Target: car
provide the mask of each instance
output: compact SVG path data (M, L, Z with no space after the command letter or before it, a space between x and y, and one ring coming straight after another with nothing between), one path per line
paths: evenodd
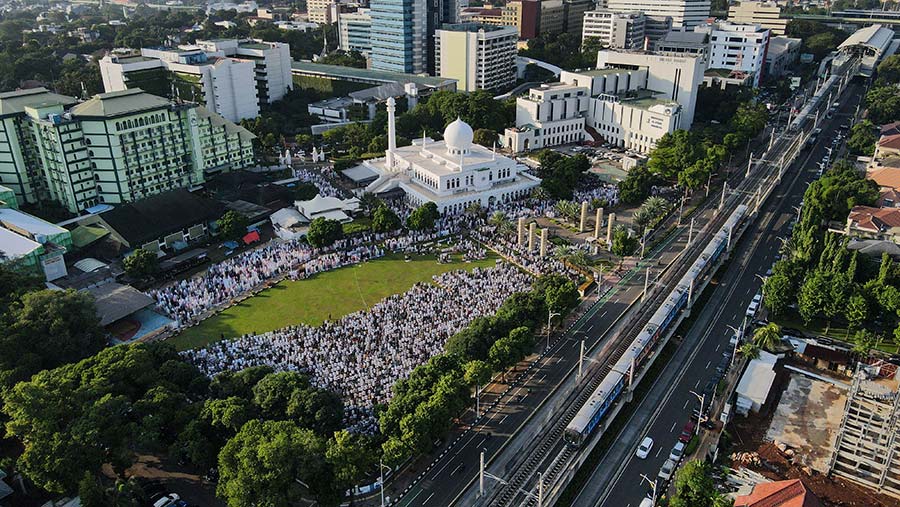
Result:
M682 431L679 437L679 441L687 444L693 437L695 429L695 425L692 421L688 421L688 423L684 426Z
M658 474L658 478L664 481L669 481L673 474L677 463L670 459L663 464Z
M746 311L746 316L750 318L754 317L759 308L762 297L761 294L757 293L752 300L748 307Z
M644 438L638 447L636 452L636 456L640 459L646 459L653 447L654 442L652 438L648 436Z
M654 507L653 499L651 498L647 498L645 497L641 502L638 507Z
M171 507L177 504L180 500L180 496L175 493L168 493L162 495L157 498L151 497L151 501L153 501L153 507Z
M732 334L729 340L729 345L733 347L737 345L739 338L737 334Z
M684 454L685 444L679 441L675 445L670 452L669 459L677 463L683 458Z

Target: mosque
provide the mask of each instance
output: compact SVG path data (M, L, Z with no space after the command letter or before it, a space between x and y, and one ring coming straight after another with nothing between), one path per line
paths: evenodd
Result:
M473 143L473 130L469 125L458 118L447 126L443 134L444 140L438 142L426 137L414 141L412 145L398 148L396 144L395 103L393 97L387 100L388 124L388 148L383 158L364 161L363 166L378 176L364 190L378 195L401 189L410 207L415 207L428 202L434 202L441 213L458 214L474 203L487 208L528 196L532 190L540 184L540 179L525 172L527 167L490 149Z

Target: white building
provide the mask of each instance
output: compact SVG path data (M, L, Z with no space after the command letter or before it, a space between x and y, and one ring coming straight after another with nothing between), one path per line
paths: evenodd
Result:
M596 39L610 48L617 49L638 49L643 47L645 38L646 18L641 12L618 12L602 9L585 12L583 20L582 42L591 39Z
M765 69L765 58L771 32L757 24L747 25L742 25L725 22L718 22L695 27L695 32L705 33L709 35L708 69L719 69L747 74L752 76L752 83L754 87L759 85Z
M765 75L771 77L777 77L783 75L786 71L790 71L798 59L802 43L802 39L781 36L777 36L770 39L765 58Z
M154 94L170 96L173 91L182 99L203 104L209 109L234 122L247 118L253 118L259 115L259 105L256 94L255 64L251 61L214 57L210 57L197 46L182 46L177 49L142 49L140 55L121 56L110 53L99 61L105 92L121 91L131 88L139 88Z
M258 4L253 0L239 3L225 2L211 2L207 4L206 13L208 15L221 11L233 10L239 13L256 13L258 9Z
M729 22L739 24L758 24L770 30L772 34L781 36L785 35L787 24L789 20L780 16L781 12L781 8L777 3L770 1L742 0L729 6L727 18Z
M671 27L692 27L705 23L710 13L710 0L600 0L597 7L620 12L641 12L651 20L662 20L666 18L671 18Z
M473 129L459 118L446 127L443 141L434 141L427 138L416 140L412 146L396 148L395 118L395 101L391 97L388 101L388 147L385 158L364 161L363 166L377 175L377 179L366 187L365 191L377 194L398 189L402 190L409 205L413 207L429 202L434 202L441 213L460 213L473 204L487 207L525 197L540 184L540 180L526 172L526 167L489 149L473 143Z
M198 40L196 45L183 45L176 48L144 48L137 54L127 55L109 54L99 61L105 92L120 91L131 88L140 88L150 93L171 98L176 94L183 100L198 102L232 122L258 116L260 107L281 99L293 86L289 45L252 40L223 39L207 41Z
M516 82L516 62L518 31L515 27L483 25L472 23L464 24L446 24L435 32L435 64L436 74L442 77L457 79L457 89L465 91L506 89Z
M364 8L360 8L355 12L340 12L338 15L338 26L339 48L344 51L357 51L365 55L370 55L372 50L371 35L371 31L372 21L369 9Z
M648 153L663 135L678 129L689 129L693 121L697 92L703 77L703 65L699 58L691 57L668 57L644 51L599 51L597 69L578 72L562 71L559 84L547 85L531 90L528 96L517 99L517 127L505 130L504 145L513 152L518 152L581 141L589 136L641 153Z

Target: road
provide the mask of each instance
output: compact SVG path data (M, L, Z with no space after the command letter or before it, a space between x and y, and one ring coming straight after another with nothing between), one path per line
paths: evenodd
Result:
M729 339L733 333L727 326L739 327L748 304L761 285L760 277L774 261L781 243L774 238L789 236L789 224L807 186L816 176L817 164L823 157L838 127L852 116L862 95L862 85L854 84L849 89L841 108L830 124L823 123L819 142L795 164L795 180L790 173L768 202L770 207L761 212L757 221L737 246L727 269L710 300L716 302L700 309L696 320L669 364L678 366L664 370L616 440L617 444L599 464L574 504L578 507L636 507L649 490L649 486L641 481L641 473L654 479L694 408L700 403L689 391L701 392L715 372L716 367L730 351ZM650 436L656 444L646 461L634 457L634 449L644 436Z

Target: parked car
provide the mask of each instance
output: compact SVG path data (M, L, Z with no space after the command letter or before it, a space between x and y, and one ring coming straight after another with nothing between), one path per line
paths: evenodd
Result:
M684 426L682 431L679 437L679 441L687 444L693 437L695 429L695 425L692 421L688 421L688 423Z
M658 478L664 481L669 481L673 474L677 463L669 458L663 465L660 470L658 474Z
M168 494L157 495L151 496L151 501L153 501L153 507L172 507L176 505L180 500L180 496L175 493L166 493Z
M675 445L670 452L669 459L677 463L682 459L684 455L685 443L679 441Z
M640 459L646 459L653 446L654 443L652 438L648 436L643 439L641 443L638 447L636 452L636 456Z
M755 316L759 308L762 299L762 295L758 292L753 298L747 309L746 314L747 317L752 318Z

